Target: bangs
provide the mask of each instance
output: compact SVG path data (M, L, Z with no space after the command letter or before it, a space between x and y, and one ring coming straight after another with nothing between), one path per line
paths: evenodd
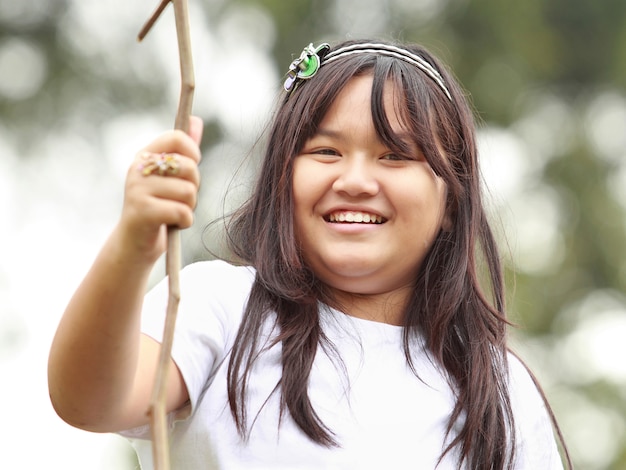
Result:
M415 145L423 154L426 160L433 168L437 167L442 158L438 143L437 129L433 124L436 120L433 115L432 96L432 86L430 79L412 65L398 60L382 56L378 56L371 72L373 76L373 81L371 101L371 109L375 129L382 142L393 151L401 155L411 155L411 144ZM388 115L395 115L402 126L402 137L393 129L388 119ZM393 109L386 109L384 97L386 89L393 94ZM411 137L411 143L405 140L407 135Z
M365 74L374 67L376 58L368 55L347 58L327 66L320 68L314 79L302 83L289 95L285 99L281 113L284 116L291 116L288 122L285 122L287 135L295 136L296 140L292 142L290 156L295 157L302 149L306 141L315 135L321 122L336 98L352 78Z
M394 58L372 54L364 54L347 57L320 68L315 78L300 85L284 102L284 115L291 116L290 121L282 123L286 126L287 135L297 136L291 147L290 155L293 159L304 146L305 142L315 134L327 111L348 82L354 77L371 74L373 78L371 101L371 111L375 129L382 142L390 149L400 155L410 156L415 152L411 150L413 145L417 146L434 170L441 165L442 156L439 150L437 134L433 116L433 87L432 80L413 65ZM393 109L386 110L384 100L385 90L392 86L393 97ZM402 137L392 127L388 118L391 113L395 114L402 126ZM407 142L407 134L412 141Z

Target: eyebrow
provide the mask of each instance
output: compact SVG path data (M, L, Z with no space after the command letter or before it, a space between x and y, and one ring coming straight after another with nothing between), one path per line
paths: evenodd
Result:
M324 128L320 127L315 132L312 137L319 136L327 137L335 139L341 140L345 139L344 134L341 130L337 130L332 128ZM413 137L410 133L403 131L398 132L394 132L394 138L398 139L407 145L417 145Z
M406 144L407 145L417 145L417 143L413 135L409 133L404 131L400 132L395 132L394 130L394 137L400 140Z
M344 134L341 130L337 130L330 128L325 128L319 127L312 136L313 137L320 136L327 137L335 139L341 140L345 139Z

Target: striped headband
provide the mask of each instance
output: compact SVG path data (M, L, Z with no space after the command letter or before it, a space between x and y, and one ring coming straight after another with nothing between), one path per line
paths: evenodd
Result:
M330 44L324 43L316 47L311 44L305 48L299 58L293 61L290 65L287 77L284 83L284 89L289 92L293 91L301 81L312 78L322 65L326 65L346 56L363 53L371 53L396 58L404 61L417 67L429 76L447 96L452 101L451 95L440 73L427 61L418 55L400 47L379 43L362 43L349 45L330 52Z

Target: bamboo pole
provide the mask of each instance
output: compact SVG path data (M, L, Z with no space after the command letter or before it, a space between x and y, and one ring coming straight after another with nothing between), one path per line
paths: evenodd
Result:
M170 457L168 439L168 429L166 411L166 389L174 332L180 297L180 284L179 277L181 266L181 248L180 233L177 227L169 226L167 232L166 273L168 277L169 292L163 336L161 345L159 361L148 412L150 419L154 466L155 470L170 470ZM169 3L173 3L175 16L181 76L181 90L175 124L175 128L189 133L189 118L191 114L195 84L190 34L188 9L187 0L161 0L160 4L141 30L138 36L140 42L151 29Z

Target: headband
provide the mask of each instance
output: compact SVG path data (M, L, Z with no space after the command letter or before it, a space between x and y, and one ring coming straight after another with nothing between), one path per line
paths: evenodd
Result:
M362 43L349 45L330 52L330 44L324 43L316 47L311 44L304 49L299 58L293 61L290 65L287 78L284 83L284 89L289 92L295 89L300 81L312 78L317 72L321 66L331 63L341 58L355 54L368 53L397 58L417 67L429 76L447 96L452 101L451 95L441 75L430 63L420 56L404 48L380 43Z

